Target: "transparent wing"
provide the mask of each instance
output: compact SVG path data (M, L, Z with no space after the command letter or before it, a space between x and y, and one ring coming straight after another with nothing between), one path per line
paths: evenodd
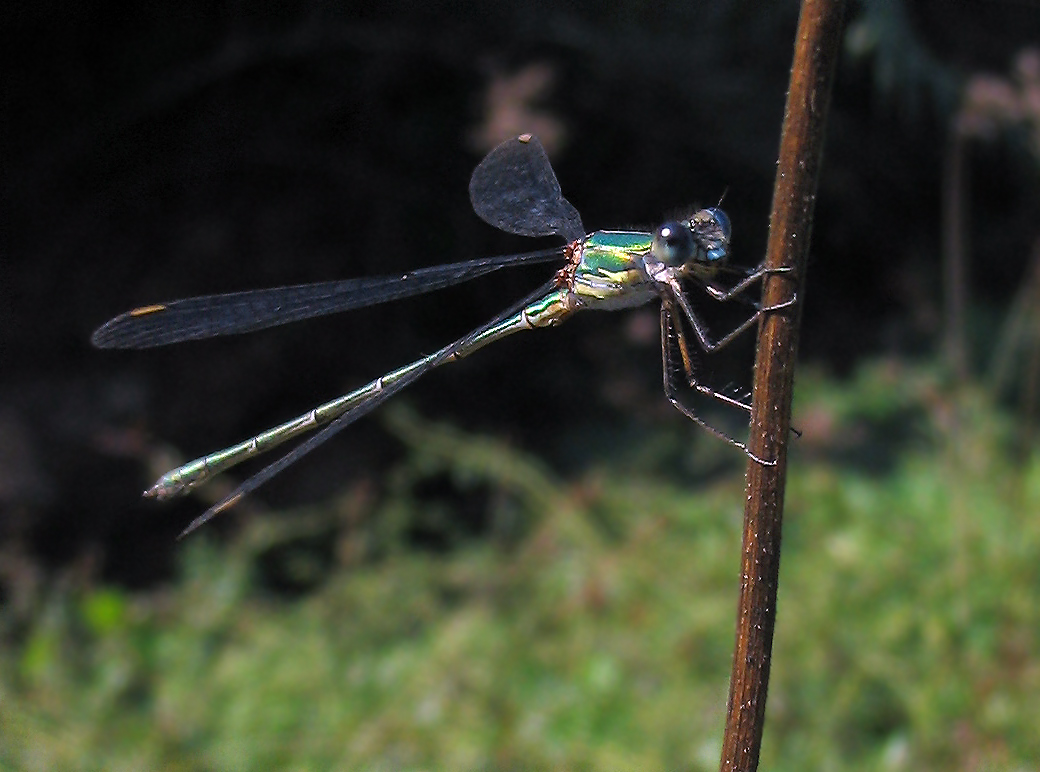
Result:
M559 259L562 251L556 248L528 253L492 257L446 265L423 268L392 276L373 277L188 298L138 308L116 317L97 330L92 337L93 345L103 348L145 348L217 336L249 332L291 322L410 297L473 279L507 266L548 262Z

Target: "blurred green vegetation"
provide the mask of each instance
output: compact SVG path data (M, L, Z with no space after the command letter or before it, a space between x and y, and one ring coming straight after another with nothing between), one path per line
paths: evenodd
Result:
M0 613L0 767L25 770L636 769L716 769L735 624L743 481L734 473L694 489L657 475L636 449L576 473L551 468L501 441L429 423L400 407L388 412L387 425L408 450L378 493L360 486L324 507L250 519L228 544L217 545L213 528L182 544L179 580L164 588L136 594L66 576L24 585ZM1040 757L1035 720L1040 711L1040 458L1034 442L979 390L950 383L936 370L890 360L865 365L842 383L809 370L800 374L795 416L803 432L791 454L779 615L762 768L773 770L1031 770ZM451 496L480 503L488 526L478 537L453 526ZM440 499L427 495L432 484L452 493Z

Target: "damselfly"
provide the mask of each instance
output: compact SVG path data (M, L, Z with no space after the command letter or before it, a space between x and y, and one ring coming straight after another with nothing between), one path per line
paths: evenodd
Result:
M521 135L494 148L474 170L469 188L473 208L482 219L505 232L533 237L556 235L565 239L565 247L417 269L404 274L190 298L140 307L112 319L93 334L93 345L104 348L141 348L250 331L421 294L482 276L504 267L561 260L563 264L548 283L484 325L440 349L287 422L233 446L201 457L163 475L144 495L162 499L190 491L215 474L320 426L324 428L241 484L236 490L193 521L180 536L186 535L435 367L465 357L486 345L521 330L553 326L579 310L614 310L637 306L659 297L664 386L668 400L690 419L762 464L776 463L755 457L744 444L708 424L680 399L679 374L690 389L750 413L748 400L727 394L699 381L687 335L688 326L705 352L718 350L755 324L763 312L790 306L795 300L765 309L754 303L755 313L721 338L714 339L694 311L683 287L696 284L717 302L733 299L771 271L762 265L743 273L732 287L718 282L729 255L731 228L728 216L718 207L702 209L685 218L664 223L655 231L586 231L577 211L564 197L541 143L532 135Z

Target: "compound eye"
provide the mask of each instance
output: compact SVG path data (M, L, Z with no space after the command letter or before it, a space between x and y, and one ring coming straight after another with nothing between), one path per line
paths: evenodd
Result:
M653 252L656 259L665 264L673 266L682 265L692 257L694 249L693 237L689 228L678 222L673 221L663 224L658 230L654 239Z
M725 241L729 241L731 237L731 222L729 217L722 209L715 207L710 207L705 210L715 221L723 232Z

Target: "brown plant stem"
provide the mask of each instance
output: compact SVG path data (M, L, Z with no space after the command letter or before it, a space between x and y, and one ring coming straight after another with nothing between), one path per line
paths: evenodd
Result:
M797 291L798 302L790 309L767 313L759 329L749 450L760 458L777 460L773 467L750 461L747 476L741 583L732 674L720 770L757 770L763 730L776 608L786 462L798 328L825 125L842 32L843 0L802 0L791 77L784 119L766 259L769 268L792 267L793 273L771 275L764 290L763 308L781 305Z

